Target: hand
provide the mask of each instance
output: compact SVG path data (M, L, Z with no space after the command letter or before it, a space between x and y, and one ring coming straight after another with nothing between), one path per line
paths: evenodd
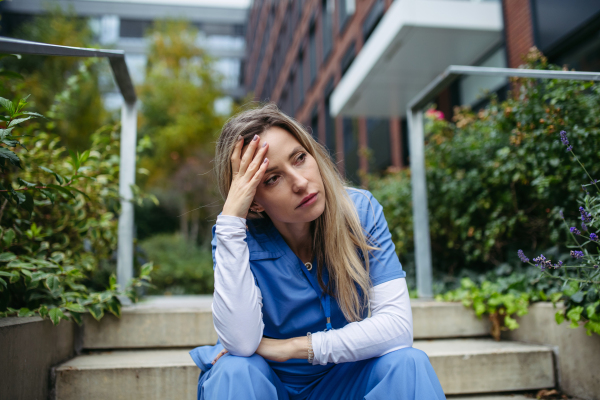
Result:
M211 364L214 365L218 360L220 358L228 352L228 350L227 349L223 349L215 358L212 362Z
M262 178L268 165L268 160L265 156L269 145L266 142L259 148L260 137L256 135L248 146L243 156L241 156L244 141L240 137L237 142L231 157L232 171L233 174L231 186L223 209L223 215L238 216L236 217L246 218L250 207L254 199L256 189Z

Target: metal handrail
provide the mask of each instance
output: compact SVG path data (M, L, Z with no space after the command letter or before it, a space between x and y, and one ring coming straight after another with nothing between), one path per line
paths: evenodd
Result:
M502 77L518 77L542 79L558 79L592 81L600 81L600 72L558 71L546 70L461 66L451 65L430 83L408 103L407 110L409 144L413 210L413 223L417 285L418 297L429 298L433 297L432 284L432 273L431 250L426 183L424 145L423 109L441 92L462 75L472 75Z
M133 254L134 216L132 199L133 195L131 187L135 182L136 145L137 135L137 96L125 60L125 52L120 50L85 48L64 46L23 40L4 37L0 37L0 53L57 56L94 57L103 57L108 58L117 85L124 99L121 116L121 134L119 182L119 193L121 200L121 214L119 215L118 240L117 282L123 289L133 276ZM126 297L121 300L126 302Z

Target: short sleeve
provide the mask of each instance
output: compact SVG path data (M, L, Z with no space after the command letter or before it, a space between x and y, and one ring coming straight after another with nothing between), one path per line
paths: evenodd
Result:
M216 223L212 228L212 237L211 241L212 253L213 265L213 269L215 269L216 265L216 249L217 245L216 230Z
M383 208L380 204L369 191L354 189L349 191L350 196L356 205L358 214L370 244L378 249L369 251L369 257L370 275L373 286L387 282L394 279L407 277L403 269L396 253L395 247L383 212Z

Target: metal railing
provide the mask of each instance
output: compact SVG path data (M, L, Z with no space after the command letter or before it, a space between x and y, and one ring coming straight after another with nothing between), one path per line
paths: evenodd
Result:
M94 57L104 57L108 58L115 80L124 100L121 116L119 191L121 202L121 212L118 225L118 246L117 281L122 289L133 277L133 248L134 226L134 212L132 200L133 196L131 185L135 184L136 145L137 135L137 97L125 60L125 52L121 50L112 50L71 47L0 37L0 53L57 56Z
M407 111L412 193L416 272L418 296L424 298L433 298L432 281L431 246L429 224L426 183L424 144L423 109L441 92L461 76L466 75L472 75L502 77L523 77L528 78L600 81L600 72L555 71L545 70L460 66L451 65L428 85L415 97L408 104Z

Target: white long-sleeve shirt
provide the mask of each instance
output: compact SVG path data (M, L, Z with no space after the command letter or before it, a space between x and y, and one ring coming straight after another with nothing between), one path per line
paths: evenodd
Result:
M224 215L219 215L216 222L215 283L214 296L212 306L214 326L223 346L233 355L248 356L253 355L262 340L264 326L262 315L262 297L260 289L255 283L250 267L248 246L245 241L246 233L246 219ZM413 340L412 313L405 278L397 278L375 286L370 289L370 303L371 317L358 322L351 323L340 329L336 329L325 332L317 332L311 335L314 354L313 365L322 364L348 362L377 357L398 349L412 346Z

